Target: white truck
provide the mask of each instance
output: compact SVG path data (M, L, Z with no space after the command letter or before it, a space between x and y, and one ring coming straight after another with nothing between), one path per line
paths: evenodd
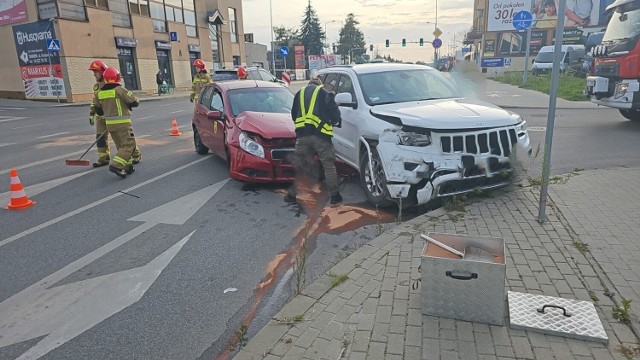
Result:
M509 184L512 171L511 160L516 153L530 156L531 148L526 122L518 115L489 104L463 99L458 93L454 85L437 70L421 65L383 63L346 66L336 66L320 70L318 76L328 90L337 93L335 98L341 110L342 126L334 129L333 144L338 158L359 171L361 185L370 204L381 207L402 203L403 207L425 204L437 198L466 193L479 189L492 189Z

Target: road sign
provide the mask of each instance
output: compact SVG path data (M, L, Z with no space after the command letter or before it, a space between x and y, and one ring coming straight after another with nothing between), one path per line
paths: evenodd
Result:
M435 38L432 42L432 46L436 49L440 48L442 45L442 40L439 38Z
M170 41L178 41L178 36L177 32L170 32Z
M442 35L442 31L438 28L436 28L433 33L433 35L437 38Z
M515 29L520 30L525 30L530 27L531 27L533 21L533 17L531 13L523 10L515 14L512 22Z
M279 50L279 53L282 57L286 57L287 56L289 52L289 48L286 46L281 46Z
M56 52L61 50L60 43L58 39L48 39L47 42L47 47L48 51L52 51Z
M484 68L491 67L504 67L504 58L486 58L481 60L481 67L486 67Z
M512 59L510 58L504 58L504 66L507 67L511 66Z

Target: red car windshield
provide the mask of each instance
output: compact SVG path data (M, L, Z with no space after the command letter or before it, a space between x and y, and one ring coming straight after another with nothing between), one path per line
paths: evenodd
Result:
M268 113L290 113L294 96L289 90L279 87L270 87L268 88L252 88L231 90L228 92L229 102L233 115L236 116L245 111Z

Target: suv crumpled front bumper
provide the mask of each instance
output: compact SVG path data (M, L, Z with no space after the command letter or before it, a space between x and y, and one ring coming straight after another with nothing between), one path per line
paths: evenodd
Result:
M393 199L413 197L408 202L414 202L418 205L425 204L436 198L472 192L478 189L487 190L509 185L514 161L522 162L530 160L531 152L530 140L524 122L517 125L473 131L463 131L431 132L432 144L424 147L398 145L398 134L402 130L390 129L381 134L377 148L386 178L387 195Z

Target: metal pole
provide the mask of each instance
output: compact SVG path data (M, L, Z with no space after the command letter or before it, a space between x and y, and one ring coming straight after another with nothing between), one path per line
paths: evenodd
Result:
M269 0L270 24L271 42L272 62L272 73L275 77L276 74L275 63L275 57L274 36L273 22L272 13L272 2L273 1Z
M557 97L557 92L559 77L560 64L562 56L562 43L564 24L564 16L558 16L555 32L555 39L554 56L552 72L547 124L545 140L544 156L542 180L539 207L538 222L545 222L546 216L545 212L548 193L548 186L551 164L551 154ZM565 14L566 0L560 0L557 14Z
M52 68L51 57L51 52L47 49L48 53L49 73L49 77L55 79ZM49 29L50 33L52 31L54 18L50 18L49 21ZM57 98L57 102L60 103L59 92L58 90L53 90L56 92ZM50 87L51 85L51 80L49 80L50 82ZM45 42L46 44L46 39Z
M436 0L435 9L435 27L434 31L437 30L438 16L438 1ZM434 48L434 65L436 66L436 70L438 68L437 64L438 58L438 49Z
M529 57L530 51L531 31L531 25L527 30L527 34L525 58L525 64L523 76L523 82L524 86L526 86L528 81L528 71Z

